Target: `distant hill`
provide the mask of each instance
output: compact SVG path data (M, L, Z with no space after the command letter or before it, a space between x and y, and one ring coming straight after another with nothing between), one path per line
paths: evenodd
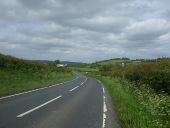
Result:
M31 60L33 61L46 64L51 64L55 61L43 60Z
M112 64L125 62L126 63L132 62L133 61L128 58L114 58L112 59L107 60L97 61L96 63L92 63L94 64L105 65Z
M76 62L64 61L59 62L62 64L67 64L69 66L82 65L86 65L86 63ZM51 64L55 61L43 60L32 60L40 63L49 64Z
M86 63L79 62L75 62L65 61L61 61L62 64L67 64L69 66L82 65L86 65Z
M154 59L132 59L124 57L122 58L116 58L105 60L98 61L94 63L91 64L94 65L106 65L113 64L111 65L115 64L119 64L123 63L130 64L134 64L143 63L150 62L165 61L169 61L170 59L170 57L165 57Z

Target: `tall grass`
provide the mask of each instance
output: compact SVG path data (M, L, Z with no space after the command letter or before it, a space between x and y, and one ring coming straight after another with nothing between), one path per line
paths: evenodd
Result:
M118 115L122 128L169 128L170 124L170 113L169 109L170 105L170 97L167 95L159 95L154 92L149 86L144 85L139 88L130 83L125 80L123 80L118 78L104 77L98 77L107 87L113 99L113 101L116 106L118 113Z

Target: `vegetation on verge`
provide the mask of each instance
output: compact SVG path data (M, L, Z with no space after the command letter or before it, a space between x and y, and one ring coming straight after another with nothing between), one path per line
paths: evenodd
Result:
M54 65L53 64L49 65L50 64L44 64L16 58L15 57L7 56L0 54L0 96L3 96L21 92L30 90L42 87L48 86L70 80L74 78L74 77L69 68L58 68Z
M140 88L139 88L125 80L119 78L103 77L98 77L107 87L111 95L117 111L119 120L122 127L123 128L168 128L170 124L169 117L170 117L169 113L170 101L170 97L167 95L160 95L156 94L153 90L146 85L140 86Z
M100 74L104 76L118 77L127 79L128 81L133 82L138 86L145 84L147 84L148 85L158 93L166 93L170 94L170 60L168 59L164 59L162 60L158 60L154 62L142 63L135 64L133 63L129 63L125 65L127 66L122 66L122 64L120 63L105 65L101 67L100 68Z
M118 115L122 128L169 128L170 124L170 84L170 60L166 58L164 59L150 60L148 61L144 60L140 61L122 60L121 59L117 60L112 59L111 61L98 62L91 65L92 68L98 68L98 71L89 72L89 74L96 77L101 80L108 89L113 99L113 103L114 103L117 109ZM124 63L124 65L121 64Z

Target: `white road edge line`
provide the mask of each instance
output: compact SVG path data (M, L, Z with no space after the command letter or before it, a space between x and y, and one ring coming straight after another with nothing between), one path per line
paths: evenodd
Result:
M105 128L107 115L106 114L107 110L106 99L105 95L105 91L104 87L102 87L103 95L103 121L102 128ZM101 84L102 86L102 82L100 80L96 80ZM85 81L86 83L87 79L87 77Z
M105 90L103 86L103 124L102 128L105 128L106 120L106 119L107 115L106 117L107 107L106 103Z
M55 98L40 105L28 111L21 114L16 117L19 118L20 118L38 109L56 100L62 97L63 96L59 96Z
M80 86L77 86L73 88L74 89L68 90L71 92L78 88Z
M102 83L100 80L97 80L101 85Z
M0 100L3 99L4 99L16 96L29 93L36 91L42 90L48 88L50 88L54 86L61 85L66 83L71 82L79 78L77 76L75 79L61 83L52 85L50 86L40 88L33 90L28 91L15 94L3 97L0 98Z

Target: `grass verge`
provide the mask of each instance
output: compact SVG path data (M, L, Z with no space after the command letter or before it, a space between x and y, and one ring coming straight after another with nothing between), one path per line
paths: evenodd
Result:
M13 70L1 69L0 72L0 97L9 95L17 93L22 92L39 88L52 85L53 84L62 83L60 82L68 81L75 78L75 77L71 72L67 72L49 71L49 72L45 70L39 71L34 71L36 72L30 71L29 73L29 71Z
M168 96L158 95L153 92L148 88L144 86L140 88L140 89L131 84L126 81L121 79L121 80L117 78L105 77L98 76L98 80L99 79L105 84L111 95L114 103L117 109L118 115L119 120L122 128L168 128L170 125L170 121L168 120L170 116L168 107L170 107L170 97Z

